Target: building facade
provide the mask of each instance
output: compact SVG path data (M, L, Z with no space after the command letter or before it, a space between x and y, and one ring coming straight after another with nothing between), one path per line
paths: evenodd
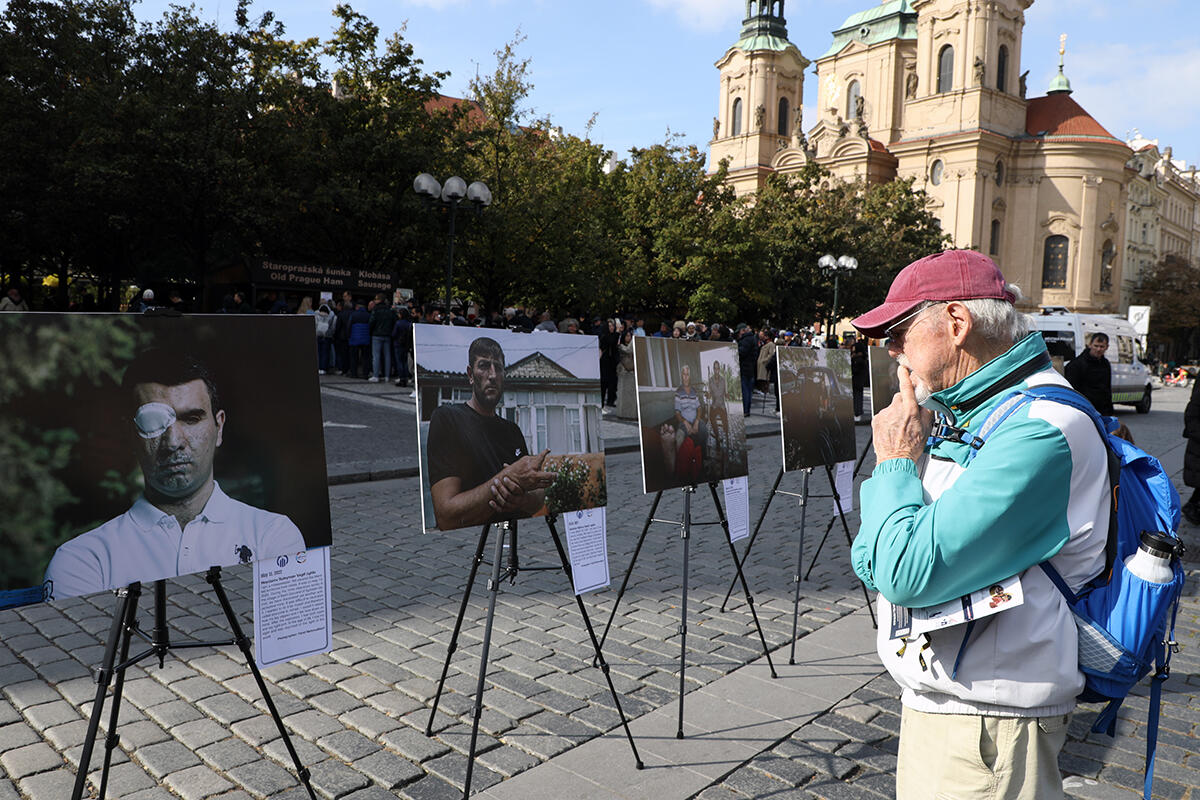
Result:
M975 249L989 254L1025 293L1025 309L1054 304L1085 312L1116 312L1122 309L1122 272L1130 239L1127 187L1138 173L1128 165L1134 150L1091 117L1074 99L1062 67L1044 96L1027 98L1026 75L1020 71L1024 16L1034 0L890 0L849 17L833 35L832 44L813 62L817 78L818 118L807 127L799 116L806 59L787 38L783 0L748 0L740 38L716 63L720 76L719 109L710 146L711 164L728 159L729 180L739 194L754 192L771 173L789 173L814 160L842 179L880 181L909 178L930 196L929 206L956 247Z

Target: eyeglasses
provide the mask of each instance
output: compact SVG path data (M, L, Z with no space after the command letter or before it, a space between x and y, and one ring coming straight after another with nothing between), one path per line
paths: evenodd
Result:
M901 327L904 323L917 317L929 309L937 305L944 304L950 301L941 301L922 307L900 319L884 330L885 337L890 341L900 345L906 334L917 322L915 321L906 326Z

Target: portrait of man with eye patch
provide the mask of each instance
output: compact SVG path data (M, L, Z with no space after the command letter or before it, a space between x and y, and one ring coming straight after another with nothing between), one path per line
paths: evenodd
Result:
M53 600L121 587L135 581L149 581L299 552L307 547L298 527L286 516L251 506L227 495L214 478L214 460L223 440L227 416L214 381L205 365L193 356L150 347L129 363L121 383L121 395L128 411L121 421L144 479L144 491L127 512L59 546L44 573Z

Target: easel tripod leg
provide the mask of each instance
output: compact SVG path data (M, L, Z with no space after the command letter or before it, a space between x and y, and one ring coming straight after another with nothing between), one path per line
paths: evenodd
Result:
M754 624L757 631L773 678L778 677L772 661L770 653L756 610L741 564L737 558L737 554L729 535L729 525L716 491L716 484L711 482L709 486L712 497L731 555L736 571L735 580L740 580L747 604L751 612Z
M809 484L811 472L811 468L805 468L804 473L801 498L801 517L799 531L796 568L794 576L793 625L789 655L789 665L795 665L795 648L798 632L798 606L800 591L805 532L806 514L809 501Z
M825 465L837 509L837 514L841 521L849 551L853 548L853 540L848 527L831 466ZM860 587L872 621L873 629L878 627L873 604L865 584L860 582Z
M266 705L296 769L298 776L305 787L311 800L316 800L316 796L310 780L310 771L303 766L254 658L249 641L243 631L221 582L221 567L211 567L206 575L206 580L212 587L230 625L235 644L239 647L256 682Z
M782 466L777 473L774 483L762 509L753 531L740 558L735 560L739 568L745 563L753 546L771 503L775 495L784 473ZM736 574L731 582L719 610L724 611L738 580Z
M72 800L81 800L86 784L89 765L103 711L105 698L113 673L119 644L126 651L129 633L133 625L141 585L135 582L117 592L118 601L106 644L102 663L97 673L97 689L72 793Z
M599 643L601 648L605 642L619 605L624 594L641 549L647 536L653 518L662 496L662 492L660 490L655 497L638 540L636 546L616 597Z
M505 539L510 526L516 523L503 523L496 539L491 578L488 587L490 593L477 681L474 704L471 735L463 791L464 800L469 796L476 750L478 729L482 713L482 701L490 647L495 609L501 576L501 563Z
M677 739L683 739L686 650L688 589L689 575L689 553L691 518L691 497L695 490L694 486L684 488L684 508L681 532L683 548L682 596L679 632L680 636L679 700L678 715Z
M458 639L472 590L482 559L487 537L491 526L489 524L484 526L481 532L477 548L473 558L471 568L462 599L433 702L428 723L425 732L427 736L432 736L434 722L453 654L456 652Z
M605 678L635 759L636 769L643 769L644 765L637 750L624 712L610 674L610 669L602 654L601 646L598 640L581 595L576 594L575 598L586 629L595 651L595 660ZM573 578L570 562L552 518L548 518L547 522L552 538L561 560L564 572L573 589Z
M119 745L120 737L117 733L125 678L130 644L133 635L134 615L130 615L128 622L123 632L119 660L115 668L115 680L113 688L110 718L105 744L105 754L97 796L98 800L105 800L113 752Z

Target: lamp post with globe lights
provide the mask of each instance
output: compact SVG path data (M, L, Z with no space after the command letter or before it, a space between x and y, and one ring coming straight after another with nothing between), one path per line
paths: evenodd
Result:
M818 266L825 271L832 272L834 280L833 302L831 310L829 330L828 335L836 336L835 328L837 319L838 293L838 280L841 271L854 271L858 265L857 259L853 256L843 255L835 259L831 254L825 254L818 261Z
M456 176L449 177L443 186L430 173L421 173L414 180L413 186L417 194L423 197L428 208L432 208L435 201L449 212L448 242L448 252L445 273L445 302L446 324L450 324L452 319L451 308L451 299L457 212L460 202L465 199L473 205L477 217L481 215L484 208L491 204L492 196L488 187L481 181L474 181L468 186L463 178Z

